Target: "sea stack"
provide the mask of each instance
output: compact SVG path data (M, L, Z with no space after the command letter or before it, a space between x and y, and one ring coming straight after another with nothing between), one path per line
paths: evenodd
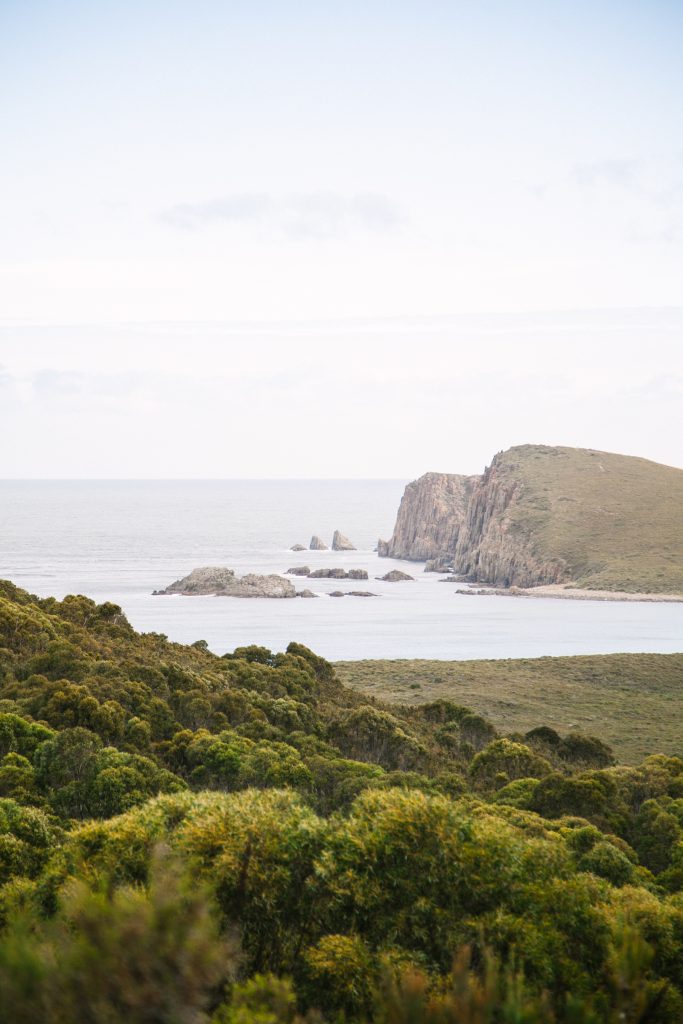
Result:
M329 550L328 546L322 540L319 536L315 535L311 539L309 547L310 550Z
M347 537L338 530L335 530L332 542L332 550L339 551L353 551L357 550L355 546Z

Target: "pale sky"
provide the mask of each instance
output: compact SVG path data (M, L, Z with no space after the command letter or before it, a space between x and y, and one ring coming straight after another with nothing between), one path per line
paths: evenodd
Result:
M607 448L683 466L683 6L680 2L447 2L404 0L355 2L119 0L114 4L53 0L1 0L0 16L0 477L410 477L430 469L477 472L498 449L529 441Z

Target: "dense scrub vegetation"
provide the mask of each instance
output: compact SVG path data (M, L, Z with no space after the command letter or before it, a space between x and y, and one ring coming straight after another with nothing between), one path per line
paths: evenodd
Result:
M330 664L295 643L282 655L251 646L218 658L203 644L176 646L158 634L135 634L117 606L75 597L41 600L0 582L0 1020L16 1022L154 1022L234 1024L337 1020L416 1024L679 1022L683 1017L683 759L656 754L635 768L616 765L610 748L597 738L543 727L502 737L484 717L445 699L410 707L384 705L340 685Z
M651 753L681 755L683 708L683 653L666 654L644 653L623 653L619 654L463 661L444 661L420 659L350 661L335 664L336 677L344 684L391 703L426 703L445 697L473 708L500 729L527 732L541 721L562 733L577 729L597 734L612 747L619 762L636 765Z

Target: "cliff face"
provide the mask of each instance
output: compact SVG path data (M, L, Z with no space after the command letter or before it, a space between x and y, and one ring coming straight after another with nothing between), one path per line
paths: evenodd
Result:
M504 454L497 456L482 476L428 473L408 485L402 498L393 535L389 541L379 541L378 548L379 557L392 557L416 561L434 561L453 564L455 571L475 581L500 586L531 586L543 583L559 582L567 578L564 566L536 554L532 541L514 522L514 513L525 488L516 477L514 461L511 465Z
M380 542L379 554L415 560L439 559L471 581L506 587L570 582L581 588L654 593L683 593L683 471L639 458L594 450L524 444L498 453L480 478L430 473L406 487L393 537L389 542Z
M417 561L450 558L456 548L460 530L464 522L471 492L479 477L429 472L408 485L401 501L393 534L389 541L379 541L378 550L380 557L392 557Z
M475 484L453 554L453 564L455 571L468 577L471 581L506 587L514 586L525 587L568 581L569 577L564 559L550 557L538 547L531 524L524 522L518 513L527 496L524 482L517 473L517 465L507 452L498 454Z

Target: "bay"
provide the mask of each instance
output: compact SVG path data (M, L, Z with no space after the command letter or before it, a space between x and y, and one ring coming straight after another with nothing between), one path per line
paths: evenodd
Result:
M509 658L639 651L667 653L683 649L683 604L605 602L460 596L436 574L425 574L419 564L379 558L373 550L379 537L389 537L406 480L249 481L0 481L0 576L40 596L79 593L120 604L136 629L163 633L173 640L187 643L203 638L217 654L254 642L278 651L295 639L329 659L392 658ZM302 563L314 567L365 568L369 582L294 579L298 588L308 587L321 595L318 600L275 600L151 595L199 565L225 565L238 572L279 573ZM336 528L348 535L360 550L353 552L290 552L293 543L307 544L315 532L329 544ZM415 582L387 583L374 579L397 567L415 576ZM377 598L329 598L331 590L370 589Z

